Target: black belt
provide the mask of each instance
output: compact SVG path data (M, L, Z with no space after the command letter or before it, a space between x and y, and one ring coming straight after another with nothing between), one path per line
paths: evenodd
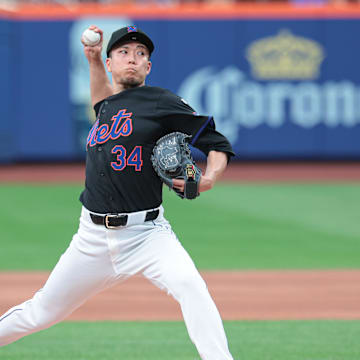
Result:
M124 214L108 214L104 216L98 215L91 213L90 212L90 216L93 222L94 223L98 225L103 225L107 228L109 229L113 229L122 226L126 226L128 221L128 215ZM147 212L144 221L149 221L154 220L158 217L159 213L159 210L153 210Z

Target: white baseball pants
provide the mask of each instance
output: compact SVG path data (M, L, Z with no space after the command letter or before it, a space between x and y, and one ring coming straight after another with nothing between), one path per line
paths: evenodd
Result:
M88 211L83 207L78 231L74 236L66 252L62 255L43 288L36 293L33 298L8 310L0 319L0 347L13 342L22 337L49 327L63 320L89 298L97 293L134 274L142 274L157 286L172 295L180 304L189 335L203 360L228 360L233 359L229 351L226 337L219 313L208 291L205 283L198 272L193 262L172 231L171 226L163 216L163 210L161 206L159 217L155 220L116 229L107 229L101 225L96 225L92 222Z

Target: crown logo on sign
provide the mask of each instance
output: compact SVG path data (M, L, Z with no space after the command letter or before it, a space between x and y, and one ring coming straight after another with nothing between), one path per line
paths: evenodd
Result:
M246 51L246 56L252 67L252 73L255 78L264 79L313 79L319 77L319 68L325 56L322 46L318 42L301 37L295 36L288 30L281 30L278 35L261 39L250 44Z

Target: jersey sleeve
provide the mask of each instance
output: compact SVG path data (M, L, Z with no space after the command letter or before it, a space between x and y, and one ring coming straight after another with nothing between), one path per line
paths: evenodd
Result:
M166 92L160 97L157 108L157 114L162 124L168 132L179 131L193 136L192 137L190 144L203 152L207 156L210 151L213 150L223 152L227 154L229 159L230 157L235 155L231 145L225 136L224 136L215 129L215 123L213 117L200 115L196 113L194 109L178 96L170 92Z
M215 129L215 123L212 117L211 120L203 130L197 134L197 136L193 138L190 144L195 147L202 151L207 156L209 152L213 150L226 153L228 157L228 161L232 156L235 156L235 154L230 143L227 138Z
M104 100L102 100L100 101L94 105L94 109L96 117L97 117L100 111L101 107L104 102Z
M164 90L164 91L159 98L156 109L156 116L166 131L170 132L179 131L195 137L200 130L206 127L206 125L212 120L207 116L198 115L193 108L183 99L176 95L168 91Z

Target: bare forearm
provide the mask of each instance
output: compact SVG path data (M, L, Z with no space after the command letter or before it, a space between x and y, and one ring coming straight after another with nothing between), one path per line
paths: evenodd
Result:
M101 59L93 59L89 61L90 75L90 83L91 101L93 106L100 101L109 96L113 95L113 90L110 82L107 76L104 65Z
M113 95L113 90L110 81L107 76L101 53L102 53L103 35L103 31L95 25L91 25L88 29L100 34L100 42L93 46L88 46L81 38L81 41L84 46L84 53L87 59L89 64L90 78L90 84L91 102L93 106L100 101L104 99L109 96Z
M226 169L228 160L226 154L222 152L214 151L210 151L207 158L207 166L206 168L205 175L214 181L214 183L218 180L224 171Z
M201 178L199 190L201 192L209 190L214 186L216 182L221 176L227 166L228 159L226 153L222 152L214 151L210 151L207 158L207 165L206 170L204 174Z

